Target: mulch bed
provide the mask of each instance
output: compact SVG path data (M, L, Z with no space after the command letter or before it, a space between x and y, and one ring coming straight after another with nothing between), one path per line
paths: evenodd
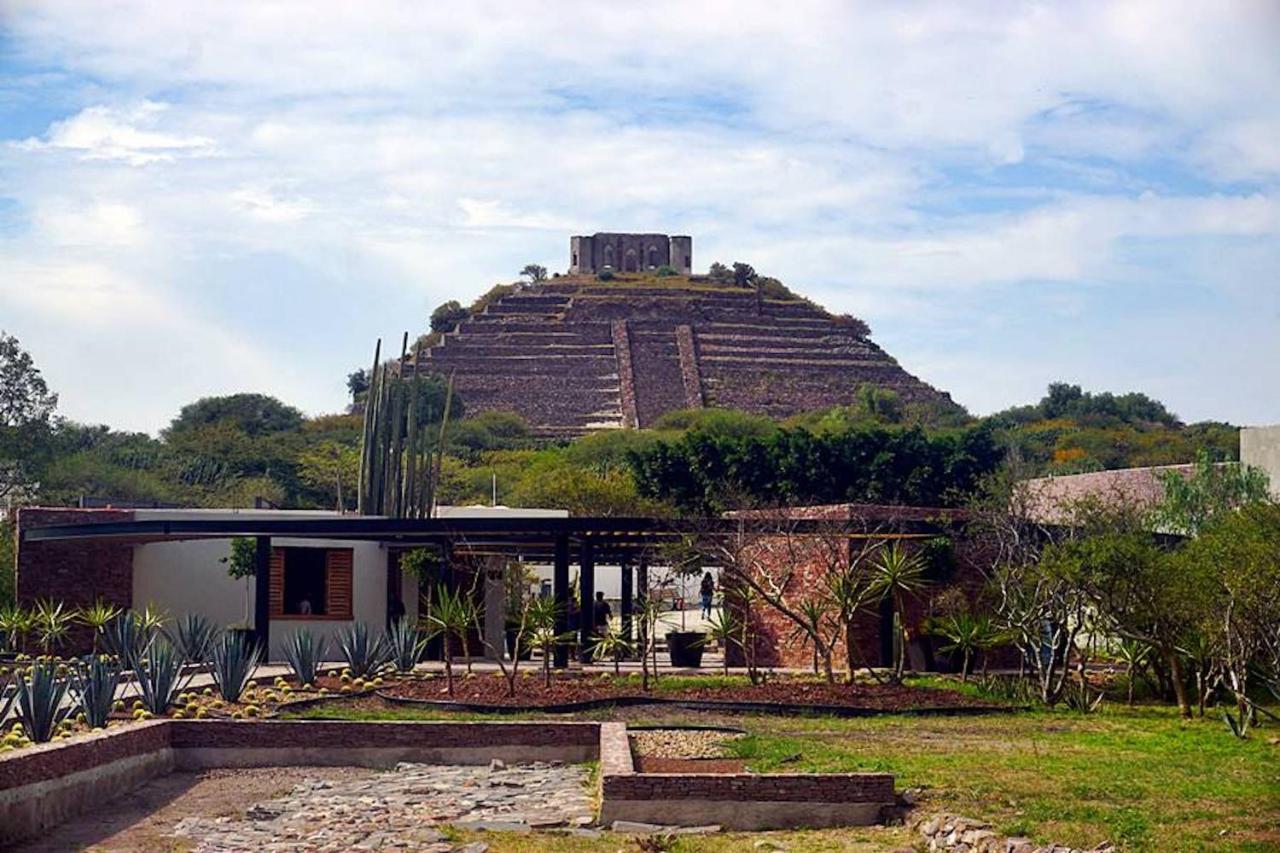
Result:
M547 688L540 678L520 679L514 696L507 695L506 681L487 674L470 678L455 678L454 696L447 694L443 677L392 682L378 692L388 698L437 702L454 702L462 705L535 709L614 700L656 699L667 701L742 703L762 703L781 706L828 706L886 712L941 708L952 709L1001 708L999 704L945 689L881 685L859 685L855 687L791 678L779 678L762 685L737 685L675 688L680 676L663 678L661 690L644 695L635 684L618 683L607 677L558 675Z
M745 762L741 759L691 759L636 756L634 760L636 771L643 773L678 773L682 774L693 773L735 774L747 772Z

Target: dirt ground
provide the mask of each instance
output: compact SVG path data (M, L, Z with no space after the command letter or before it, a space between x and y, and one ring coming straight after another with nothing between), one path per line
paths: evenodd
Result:
M258 769L214 770L195 772L175 772L152 782L61 825L38 840L12 849L26 853L50 853L75 850L113 851L179 851L191 849L191 840L174 837L173 828L181 819L192 816L215 817L238 815L257 802L282 796L305 778L322 778L336 782L370 776L378 771L352 767L275 767Z

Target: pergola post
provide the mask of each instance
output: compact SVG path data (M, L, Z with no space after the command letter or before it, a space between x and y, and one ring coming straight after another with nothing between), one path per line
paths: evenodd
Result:
M580 569L580 593L581 597L579 609L579 652L580 660L584 665L591 662L594 649L594 630L595 570L594 547L592 540L584 539L581 544L579 561Z
M254 570L255 597L254 602L254 630L256 642L261 650L261 661L268 662L270 654L270 587L271 539L268 535L255 537Z
M555 537L553 572L553 597L555 604L555 632L558 638L568 633L569 576L569 543L567 535L562 534ZM554 665L558 668L564 668L568 666L569 651L566 645L558 642L554 649Z
M635 599L643 614L647 606L647 600L649 592L648 561L647 554L641 553L637 569ZM640 656L645 655L648 647L647 638L646 623L643 617L638 633L638 645Z
M633 573L632 566L624 561L620 566L621 578L621 598L620 607L621 629L622 636L625 642L630 643L633 635Z

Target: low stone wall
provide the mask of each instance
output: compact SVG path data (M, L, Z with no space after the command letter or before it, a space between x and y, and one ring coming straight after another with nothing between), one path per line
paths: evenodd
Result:
M882 773L818 774L636 774L625 724L607 723L601 725L600 760L601 825L621 821L668 826L702 826L713 824L732 830L750 831L781 828L865 825L882 822L885 811L895 806L893 775Z
M322 765L390 767L400 761L448 764L487 764L495 758L512 764L539 761L587 762L599 756L599 724L595 723L240 721L155 720L27 748L0 757L0 848L37 835L46 829L179 768Z
M313 765L391 767L401 761L436 764L486 764L496 758L510 764L540 761L586 762L597 758L599 747L599 723L447 722L216 721L171 720L171 741L177 766L182 768L292 766Z
M168 721L154 721L116 730L90 734L70 740L34 746L0 757L0 848L38 834L45 829L173 770L174 756L170 745Z

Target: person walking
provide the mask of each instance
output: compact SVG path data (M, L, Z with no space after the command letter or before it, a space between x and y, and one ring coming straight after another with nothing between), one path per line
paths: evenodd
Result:
M710 619L715 588L715 582L711 573L708 571L704 573L700 586L700 592L702 611L702 616Z

